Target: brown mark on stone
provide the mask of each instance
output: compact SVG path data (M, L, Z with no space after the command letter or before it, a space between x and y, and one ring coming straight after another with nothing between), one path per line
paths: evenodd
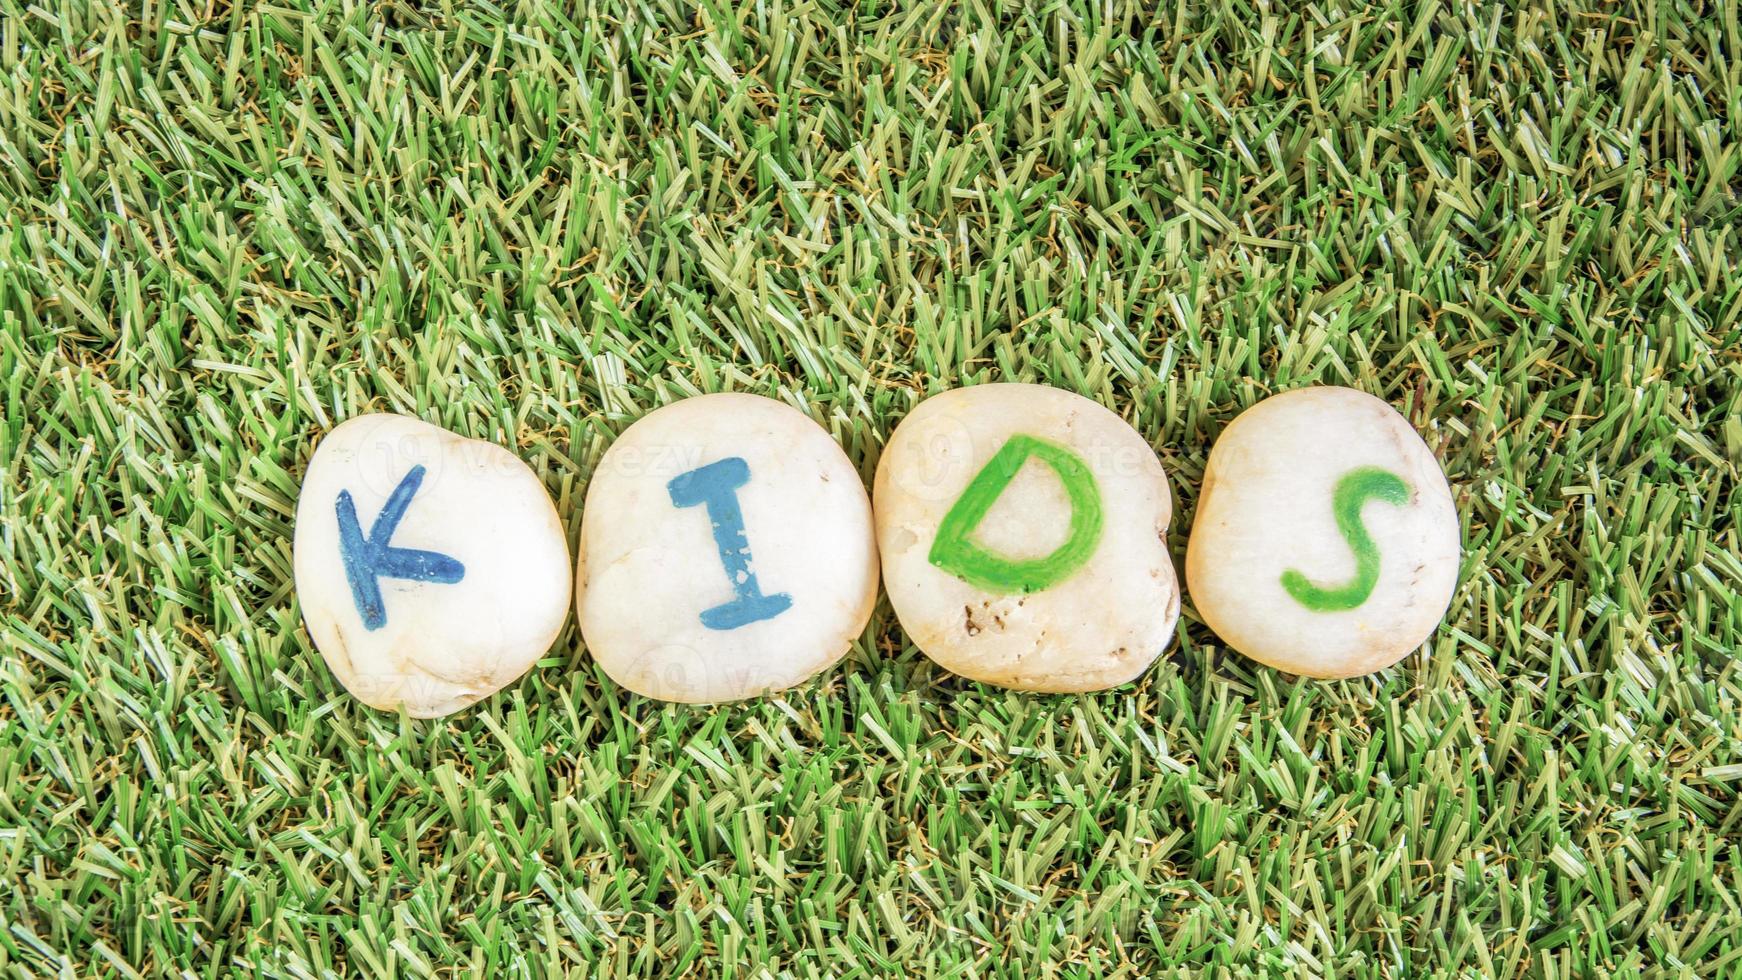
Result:
M345 676L353 676L355 672L352 660L349 653L343 629L335 626L334 637L336 649L331 652L332 656L341 662Z

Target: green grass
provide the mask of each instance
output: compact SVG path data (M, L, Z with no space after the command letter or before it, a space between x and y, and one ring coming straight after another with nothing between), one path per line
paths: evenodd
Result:
M675 0L489 3L0 1L0 973L8 975L955 975L1742 976L1742 555L1737 478L1742 461L1742 28L1735 2L1517 4L1196 2L904 3L766 0L691 13ZM1462 584L1430 647L1380 675L1339 683L1299 682L1226 651L1186 604L1179 640L1137 684L1094 696L1033 696L966 683L930 665L881 607L847 663L800 690L720 709L667 706L624 695L594 667L572 626L524 681L460 716L424 723L366 710L338 687L302 631L291 576L292 515L300 474L320 433L359 411L398 411L516 448L548 484L572 536L589 473L614 435L650 408L700 391L755 390L801 406L836 435L868 479L891 428L927 393L989 380L1045 381L1100 400L1151 439L1176 485L1180 558L1209 446L1240 409L1290 386L1347 383L1383 396L1417 423L1453 481L1466 545Z

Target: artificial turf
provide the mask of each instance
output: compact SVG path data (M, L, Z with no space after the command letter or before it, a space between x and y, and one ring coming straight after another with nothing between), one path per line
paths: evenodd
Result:
M1736 2L1119 3L547 2L0 2L0 641L0 973L11 975L918 975L1733 976L1742 974L1742 546L1737 535L1742 353L1742 35ZM626 695L596 670L572 625L525 679L466 713L427 723L368 710L340 689L302 630L291 574L292 515L300 475L320 434L360 411L399 411L514 448L546 482L572 537L590 471L616 433L651 408L700 391L758 391L796 404L836 435L867 479L893 426L927 393L990 380L1038 381L1081 392L1121 414L1152 442L1173 480L1181 558L1209 446L1240 409L1283 388L1334 382L1380 394L1415 422L1452 479L1466 552L1456 599L1431 643L1392 669L1350 682L1303 682L1225 650L1186 601L1178 639L1137 683L1090 697L1020 694L952 678L913 649L883 603L848 660L806 687L724 708L669 706Z

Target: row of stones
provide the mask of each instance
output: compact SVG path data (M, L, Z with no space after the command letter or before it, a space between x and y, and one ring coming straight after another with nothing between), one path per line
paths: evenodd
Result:
M656 410L632 425L603 456L586 492L572 595L588 651L619 685L652 698L697 703L733 701L797 685L839 661L868 624L881 576L902 628L934 662L968 678L1032 691L1071 692L1113 687L1140 676L1171 640L1181 598L1166 540L1172 495L1157 454L1129 424L1091 400L1049 386L997 384L954 390L923 401L893 432L875 474L874 501L836 441L799 410L747 393L699 396ZM437 718L481 700L522 676L562 631L571 597L567 537L552 501L535 474L512 452L399 415L355 417L326 435L309 464L296 511L295 580L308 632L341 683L366 704ZM1329 679L1387 667L1427 640L1445 613L1459 574L1459 526L1449 489L1433 455L1407 421L1383 401L1349 388L1317 387L1277 395L1244 412L1217 440L1207 464L1185 566L1196 611L1229 646L1280 670Z

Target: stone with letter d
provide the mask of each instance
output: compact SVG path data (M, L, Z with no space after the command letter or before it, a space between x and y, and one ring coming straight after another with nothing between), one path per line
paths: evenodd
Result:
M1092 400L1056 388L1024 384L992 384L948 391L922 401L896 429L884 451L876 477L874 502L886 587L895 611L916 645L941 666L972 679L1028 690L1065 692L1103 689L1130 681L1147 668L1171 638L1179 608L1179 592L1165 537L1172 506L1166 476L1153 450L1131 426Z

